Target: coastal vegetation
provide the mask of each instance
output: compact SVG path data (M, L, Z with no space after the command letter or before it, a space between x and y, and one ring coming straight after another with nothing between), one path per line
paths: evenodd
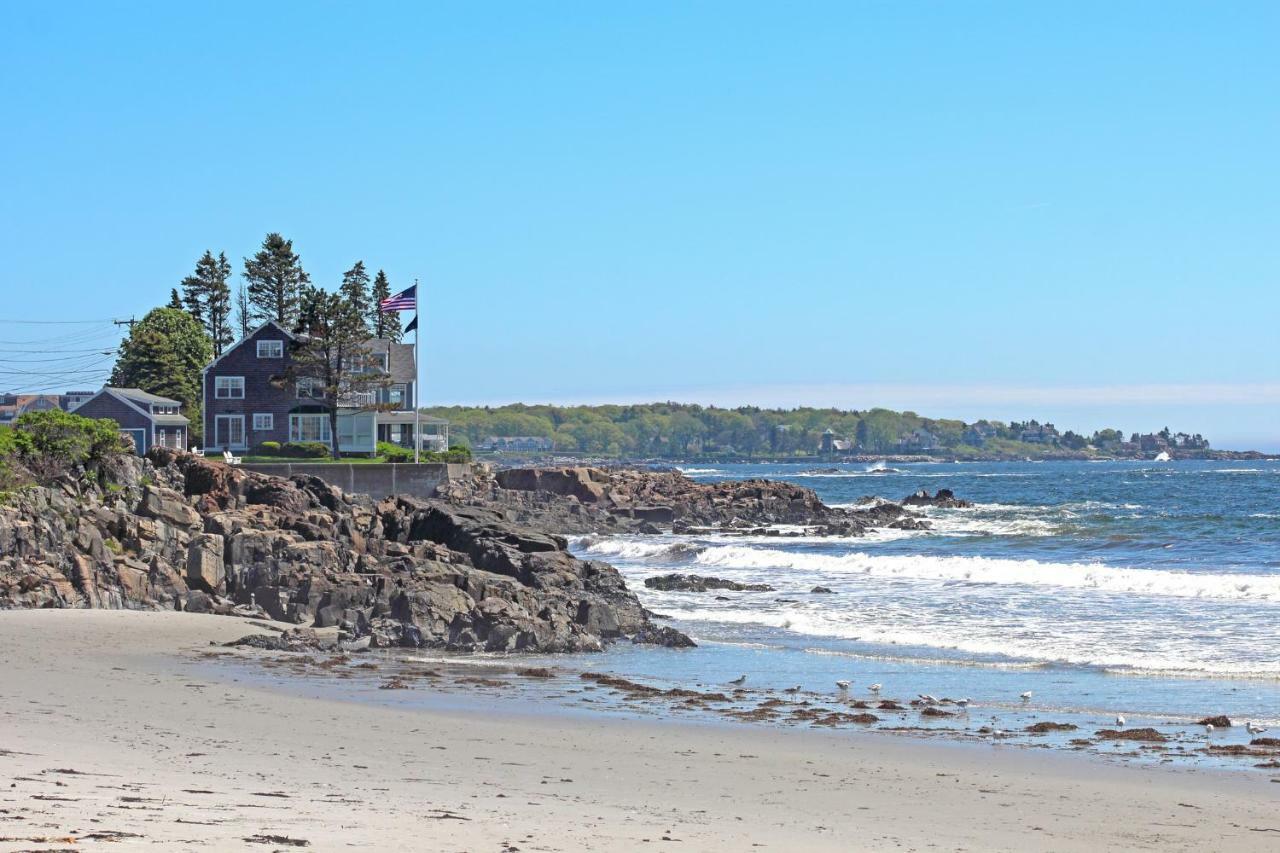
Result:
M12 427L0 427L0 494L28 485L50 483L65 474L92 468L125 450L117 425L112 421L104 419L91 419L57 409L25 413L17 418Z
M831 457L857 454L878 455L940 455L962 458L1040 458L1138 454L1149 449L1136 433L1128 441L1119 429L1101 430L1087 436L1031 420L1020 422L985 420L971 423L879 408L856 410L821 408L770 409L757 407L724 408L667 402L635 405L562 406L514 404L497 407L438 407L426 409L427 413L450 421L453 438L481 450L496 437L522 436L551 440L554 451L635 458L732 458ZM1153 435L1153 445L1177 446L1182 439L1167 429ZM1199 436L1186 436L1187 447L1208 448L1208 442Z

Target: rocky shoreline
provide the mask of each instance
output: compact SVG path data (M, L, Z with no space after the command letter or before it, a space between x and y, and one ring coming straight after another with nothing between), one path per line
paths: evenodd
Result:
M929 522L911 506L965 507L971 505L944 488L934 495L921 490L897 503L869 496L855 507L830 507L823 503L813 490L788 483L761 479L699 483L678 472L626 468L554 467L507 469L493 472L480 468L472 477L442 484L439 497L456 504L500 512L508 521L568 535L611 533L705 533L753 535L857 537L879 528L928 529Z
M22 489L0 507L0 609L49 607L171 610L266 616L308 629L291 638L294 643L424 647L463 651L591 651L621 639L678 646L692 643L675 630L655 625L613 566L571 556L564 538L516 524L485 508L402 496L380 500L349 494L304 474L285 479L254 473L195 456L158 449L146 458L115 456L90 476L64 477L52 485Z
M471 478L447 482L436 498L354 496L309 475L280 478L158 448L147 457L113 456L95 471L19 491L0 506L0 609L45 607L173 610L266 617L298 626L292 633L252 641L276 649L424 647L459 651L592 652L617 639L682 648L694 643L677 630L656 624L610 564L573 557L563 535L594 533L860 536L877 528L927 529L929 523L913 506L967 506L947 490L915 493L899 503L870 498L853 508L827 506L809 489L767 480L699 484L677 472L575 468L511 469L495 473L480 467Z

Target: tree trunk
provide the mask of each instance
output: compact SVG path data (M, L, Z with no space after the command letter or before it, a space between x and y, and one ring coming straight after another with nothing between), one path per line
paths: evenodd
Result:
M341 452L339 446L338 419L338 411L336 399L331 407L330 414L332 452L332 457L335 461L341 459Z

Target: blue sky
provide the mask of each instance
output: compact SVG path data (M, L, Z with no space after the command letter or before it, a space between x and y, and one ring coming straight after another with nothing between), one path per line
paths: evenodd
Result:
M1068 428L1199 429L1224 446L1280 446L1280 203L1279 4L990 2L690 3L183 4L10 2L0 8L0 265L5 319L107 320L160 304L207 247L241 261L271 229L291 237L314 281L333 286L356 259L423 287L426 396L440 402L683 400L732 404L888 405L937 416L1046 417ZM2 322L0 341L46 341L50 327Z

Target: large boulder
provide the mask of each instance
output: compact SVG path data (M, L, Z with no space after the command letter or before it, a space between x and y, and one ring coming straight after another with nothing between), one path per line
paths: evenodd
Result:
M143 488L141 502L137 510L138 515L159 520L178 528L191 529L202 526L202 520L200 514L186 502L183 496L175 491L153 485L148 485Z
M186 581L192 587L210 593L225 593L226 577L224 557L224 539L220 536L208 533L197 535L188 546Z
M597 503L605 499L605 486L609 481L608 475L598 469L582 467L566 468L509 469L500 472L496 475L498 483L502 488L519 491L541 491L563 496L572 496L585 503Z

